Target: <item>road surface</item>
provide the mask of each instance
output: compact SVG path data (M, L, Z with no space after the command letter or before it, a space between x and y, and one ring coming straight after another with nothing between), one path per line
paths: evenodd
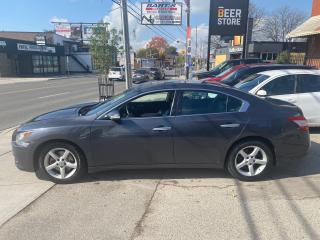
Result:
M76 77L38 82L21 83L0 85L0 131L12 127L16 126L38 115L46 112L75 104L86 102L98 101L98 92L97 77L93 75L92 76L80 77ZM124 89L124 82L115 82L115 91L118 92Z

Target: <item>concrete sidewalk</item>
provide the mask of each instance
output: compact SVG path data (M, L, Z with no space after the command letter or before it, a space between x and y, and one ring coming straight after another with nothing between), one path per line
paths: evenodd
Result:
M89 74L83 74L65 75L54 76L42 77L0 77L0 85L9 84L25 83L40 82L54 80L58 80L70 78L89 77L95 76L96 74L91 73Z
M20 171L16 168L14 164L14 160L11 151L11 147L10 142L13 129L9 129L4 131L0 133L0 160L2 171L0 171L0 226L11 218L35 200L53 186L54 184L50 182L38 180L34 173L29 173Z

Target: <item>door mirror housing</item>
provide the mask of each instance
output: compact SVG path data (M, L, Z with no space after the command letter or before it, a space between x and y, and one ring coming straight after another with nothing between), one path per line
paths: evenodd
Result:
M121 120L121 116L118 110L114 110L110 112L109 112L106 117L106 119L108 119L114 121L119 121Z
M266 97L267 96L267 92L264 90L260 90L255 94L258 96L262 97Z

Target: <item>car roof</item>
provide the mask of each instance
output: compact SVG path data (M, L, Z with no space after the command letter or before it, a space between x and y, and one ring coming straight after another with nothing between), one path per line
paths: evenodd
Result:
M320 70L298 69L283 69L279 70L273 70L265 71L258 73L261 74L266 75L271 77L275 76L284 75L303 74L307 74L320 75Z
M242 98L248 98L245 96L250 95L239 90L218 82L219 83L214 83L208 82L205 80L201 81L197 80L167 80L162 82L160 81L152 81L144 83L134 87L134 90L138 92L158 91L159 90L168 90L175 89L173 90L185 89L189 89L210 90L222 92L228 94L237 95L239 96L246 95Z

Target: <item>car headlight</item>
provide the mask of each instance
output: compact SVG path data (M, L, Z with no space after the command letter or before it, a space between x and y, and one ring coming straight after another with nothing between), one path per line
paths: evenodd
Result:
M24 131L26 132L21 132L16 135L16 139L15 140L16 144L24 147L27 147L29 144L28 140L32 134L32 132L30 131Z

